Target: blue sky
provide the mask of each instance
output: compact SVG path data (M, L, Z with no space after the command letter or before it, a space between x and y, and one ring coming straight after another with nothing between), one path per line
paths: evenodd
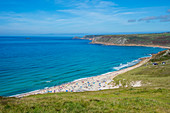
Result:
M0 0L0 35L23 35L46 34L74 33L88 33L95 34L125 32L155 32L170 31L170 0Z

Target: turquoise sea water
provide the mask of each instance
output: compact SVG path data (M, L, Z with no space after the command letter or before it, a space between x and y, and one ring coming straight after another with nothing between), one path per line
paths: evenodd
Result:
M86 40L73 40L72 37L63 37L30 37L30 39L23 37L0 37L0 96L9 96L23 93L35 90L62 84L65 83L70 82L77 79L89 77L99 75L107 72L119 70L130 66L135 64L139 61L138 58L148 56L151 54L164 50L160 48L144 47L136 47L114 46L109 46L89 44L90 41Z

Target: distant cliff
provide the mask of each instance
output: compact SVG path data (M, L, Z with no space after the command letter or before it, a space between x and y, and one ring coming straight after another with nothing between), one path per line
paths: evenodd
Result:
M87 35L82 38L79 39L88 39L93 41L91 43L110 45L117 45L134 46L165 46L170 47L170 33L168 32L166 33L144 34L136 34L120 35Z
M78 37L76 36L72 39L83 39L92 40L96 37L102 36L104 35L86 35L83 37Z

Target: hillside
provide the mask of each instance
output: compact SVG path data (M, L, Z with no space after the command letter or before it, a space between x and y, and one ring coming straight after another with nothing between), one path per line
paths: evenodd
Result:
M157 54L152 56L152 59L144 65L138 68L120 75L115 78L113 83L119 84L120 82L124 85L121 87L130 86L131 81L141 81L143 87L160 88L164 88L169 89L170 87L170 50L166 50L161 52L160 52Z
M128 46L135 45L140 45L138 46L142 45L161 46L166 46L170 47L170 33L168 32L166 33L149 34L136 34L120 35L88 35L83 37L82 39L87 39L92 40L92 43L102 44L109 45L130 45Z
M153 56L153 58L149 62L142 66L133 70L117 76L112 83L119 83L120 80L123 84L122 88L117 89L105 90L101 91L81 92L58 93L48 94L36 95L20 98L0 97L0 113L24 113L29 112L33 113L46 112L50 113L59 112L89 112L87 113L94 112L148 112L169 113L170 111L170 54L170 50L167 50ZM125 88L124 86L128 85L132 81L141 81L143 86L136 88L129 86ZM159 65L153 65L153 63L157 63ZM166 64L162 64L163 61Z

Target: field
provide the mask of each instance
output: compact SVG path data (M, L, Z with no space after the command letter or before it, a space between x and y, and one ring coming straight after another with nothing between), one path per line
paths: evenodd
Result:
M36 95L21 98L17 98L1 97L0 100L0 113L27 113L29 112L34 113L46 112L44 113L65 112L71 112L71 113L75 112L79 113L80 112L94 112L98 113L103 112L146 112L150 113L154 112L163 113L170 113L170 52L165 51L155 56L154 56L152 60L146 64L140 67L126 73L119 75L115 78L113 83L119 83L120 80L123 85L122 88L116 89L107 90L90 92L75 92L63 93ZM133 81L141 81L143 86L141 87L135 88L128 86L124 87ZM153 63L157 63L159 65L153 65ZM163 61L167 64L162 64Z

